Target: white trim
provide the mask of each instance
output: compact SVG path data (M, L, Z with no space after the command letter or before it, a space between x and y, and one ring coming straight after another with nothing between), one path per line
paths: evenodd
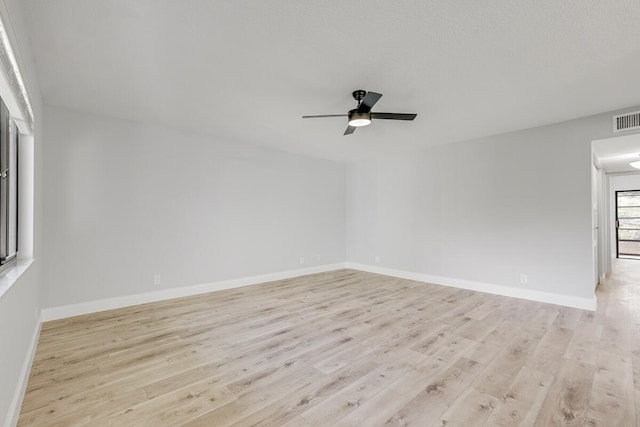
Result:
M4 426L16 426L18 421L19 416L31 369L32 364L35 356L42 324L42 314L39 315L36 327L34 330L28 350L21 370L19 379L11 402L9 406Z
M452 278L393 269L350 262L346 262L346 268L369 272L423 282L493 294L559 305L593 311L595 311L597 306L597 300L595 295L591 298L573 296L519 288L514 288L492 284Z
M19 258L15 264L7 268L0 276L0 298L15 284L23 273L32 265L35 260L34 258L26 259L21 259Z
M305 275L330 271L345 268L344 262L313 267L247 277L162 290L139 294L104 299L42 309L42 320L47 321L87 314L141 304L194 295L258 284L273 281L297 277Z
M35 175L34 152L35 154L34 136L23 134L19 136L18 153L18 180L19 184L18 195L18 228L19 244L18 259L31 259L34 255L33 249L34 211L34 181Z
M343 262L313 267L227 280L124 296L48 308L43 309L41 315L42 321L54 320L147 303L253 285L345 268L363 271L390 276L440 285L541 302L594 311L597 306L597 300L594 293L593 298L587 298L519 288L514 288L492 284L412 272L350 262Z

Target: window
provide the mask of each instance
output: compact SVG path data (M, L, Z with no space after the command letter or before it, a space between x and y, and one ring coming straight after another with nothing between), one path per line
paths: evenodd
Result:
M0 99L0 266L5 265L16 259L18 250L18 131L15 122L11 117L7 107Z

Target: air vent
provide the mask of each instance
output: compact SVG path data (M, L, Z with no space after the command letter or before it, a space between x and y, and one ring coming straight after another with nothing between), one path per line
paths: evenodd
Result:
M636 111L614 116L613 119L613 133L618 132L631 130L636 129L640 129L640 111Z

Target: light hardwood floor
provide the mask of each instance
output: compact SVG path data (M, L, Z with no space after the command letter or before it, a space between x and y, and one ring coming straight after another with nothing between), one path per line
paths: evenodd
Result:
M335 426L415 425L420 426L638 426L636 412L640 405L640 299L640 260L617 263L620 273L599 287L597 313L346 270L333 272L44 323L19 421L23 426L182 426Z

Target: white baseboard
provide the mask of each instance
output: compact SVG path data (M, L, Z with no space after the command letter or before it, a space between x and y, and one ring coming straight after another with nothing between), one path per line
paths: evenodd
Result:
M486 283L465 280L393 269L350 262L345 262L346 268L413 280L423 282L493 294L559 305L593 311L595 311L597 306L597 300L595 295L591 298L587 298L519 288L515 288Z
M312 267L241 278L168 289L138 294L84 302L75 304L46 308L42 310L42 321L48 321L136 305L176 298L253 285L273 281L280 280L345 268L345 263L336 263Z
M4 426L12 427L17 425L18 420L22 403L28 382L32 364L34 359L42 324L42 313L38 319L31 340L20 374L18 382L11 402L9 406L7 415Z
M512 297L582 309L594 311L597 305L596 297L588 298L511 287L413 272L350 262L344 262L313 267L227 280L190 286L162 290L144 293L98 300L43 309L41 316L42 321L48 321L147 303L235 288L329 271L346 268L441 285Z

